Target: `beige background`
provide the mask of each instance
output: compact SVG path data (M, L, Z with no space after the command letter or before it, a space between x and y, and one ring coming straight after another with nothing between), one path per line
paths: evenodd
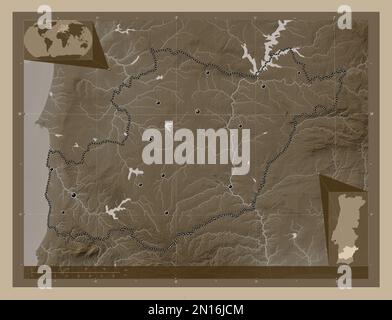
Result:
M178 0L152 0L142 3L113 0L106 2L69 0L65 3L61 1L40 1L26 0L12 1L6 0L1 3L2 44L1 59L2 68L0 85L2 94L1 106L2 110L0 130L2 141L0 164L1 176L0 185L2 209L0 215L0 250L1 254L0 277L0 299L19 298L51 299L62 298L107 298L162 299L166 298L181 299L204 299L208 298L235 299L314 298L333 298L337 299L358 298L392 298L392 254L390 248L392 234L389 230L392 226L392 216L389 211L388 194L389 177L391 177L391 169L387 164L391 163L392 152L387 149L390 145L388 137L392 134L391 127L387 122L391 116L391 107L387 102L389 75L392 60L388 58L391 49L388 33L391 27L392 3L388 0L374 0L370 2L365 0L345 1L305 1L305 0L270 2L258 0L246 0L239 2L200 0L188 3ZM353 11L380 11L381 62L381 101L381 157L381 188L380 193L381 231L381 288L355 288L351 290L340 290L336 288L238 288L231 290L224 288L98 288L57 288L50 290L41 290L34 288L12 288L12 120L12 11L35 11L40 4L49 4L54 11L221 11L223 6L223 11L336 11L340 4L351 4Z

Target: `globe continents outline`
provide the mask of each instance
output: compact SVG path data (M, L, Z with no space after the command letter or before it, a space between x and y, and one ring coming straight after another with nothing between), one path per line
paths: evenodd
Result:
M52 28L50 29L45 28L40 29L36 23L27 28L24 37L24 41L25 47L28 53L35 58L44 58L48 57L55 58L69 56L69 57L78 58L88 55L92 47L93 41L93 37L92 33L87 26L80 22L75 20L59 20L57 21L52 21Z

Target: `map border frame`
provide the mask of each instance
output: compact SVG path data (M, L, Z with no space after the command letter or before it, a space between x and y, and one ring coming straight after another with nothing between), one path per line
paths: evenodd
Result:
M263 266L259 267L60 267L53 267L53 287L104 287L113 286L117 287L177 286L188 286L195 287L206 286L287 287L336 287L337 266L309 267L290 267ZM372 215L368 223L369 258L367 267L353 267L353 287L379 287L380 239L379 181L380 153L380 99L379 94L380 82L380 17L379 12L353 12L353 19L368 19L368 65L373 67L368 67L368 112L373 114L369 119L369 151L368 155L369 171L368 207ZM13 287L37 287L37 266L24 266L23 260L24 232L24 184L24 180L23 107L23 21L37 18L37 12L13 12L13 19ZM337 17L337 12L137 12L55 12L52 19L62 19L95 20L103 17L117 19L135 17L159 17L172 18L179 16L186 18L225 16L240 19L255 17L272 19L297 18L316 19Z

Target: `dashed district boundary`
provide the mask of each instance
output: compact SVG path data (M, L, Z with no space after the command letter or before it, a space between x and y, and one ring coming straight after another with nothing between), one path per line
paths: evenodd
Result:
M120 113L125 113L127 117L127 124L124 138L119 141L107 139L100 141L93 141L89 143L78 161L67 159L62 151L50 149L47 156L46 166L48 167L49 173L45 191L45 197L48 203L49 209L47 224L48 229L53 230L58 237L79 242L100 242L109 240L114 233L125 233L143 248L147 250L158 252L165 252L171 249L182 238L192 236L195 232L216 221L226 217L237 218L247 213L255 210L258 198L266 184L268 174L273 163L279 159L286 151L289 147L294 137L298 124L301 119L307 119L337 114L336 108L338 103L338 98L342 90L343 84L343 79L346 74L346 70L339 69L327 75L321 76L317 75L311 76L306 69L306 65L296 58L293 48L278 49L275 53L271 54L269 59L256 74L248 74L237 71L229 71L217 64L204 62L182 50L174 50L170 48L165 48L157 49L151 48L150 51L153 61L153 67L146 71L131 76L120 84L117 89L113 90L112 96L110 101L112 106ZM93 147L106 144L116 144L123 147L128 137L131 124L131 116L128 110L118 105L115 101L115 97L121 94L123 88L131 88L133 81L141 78L149 74L156 72L158 68L158 61L157 54L164 53L174 56L181 55L210 70L215 70L228 77L234 76L239 78L258 79L271 61L284 52L289 52L294 62L302 71L305 77L306 81L310 84L316 81L321 81L330 79L337 75L338 86L336 90L333 104L329 107L318 105L314 106L313 111L309 113L303 113L295 115L290 122L292 127L287 140L283 147L272 158L267 161L257 189L250 204L235 212L226 212L220 213L199 224L193 226L190 230L177 233L171 241L171 242L164 246L154 246L135 236L135 229L125 226L111 229L103 236L94 236L85 231L72 233L72 231L61 232L55 225L50 225L50 220L52 209L52 203L48 195L53 169L49 165L51 157L57 155L61 157L67 166L75 166L83 164L87 153L91 151Z

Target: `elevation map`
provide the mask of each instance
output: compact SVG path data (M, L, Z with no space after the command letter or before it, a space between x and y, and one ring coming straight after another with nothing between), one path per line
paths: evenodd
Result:
M24 279L36 279L38 266L50 266L58 281L86 281L82 285L107 280L119 283L125 279L168 279L175 284L182 279L203 279L214 285L213 279L252 279L253 286L258 279L310 279L329 279L334 283L339 265L348 265L359 279L367 279L373 247L370 238L378 233L370 199L378 193L376 162L369 159L372 148L376 148L378 116L377 100L369 92L371 68L375 68L378 56L369 51L371 38L377 36L370 32L371 14L354 17L350 28L339 28L337 13L297 14L205 14L67 13L44 27L38 25L36 13L21 13L13 22L20 32L13 35L23 44L21 80L23 103L14 110L22 132L17 148L23 151L21 174L22 201L22 218L15 218L23 233L18 251L22 260Z

